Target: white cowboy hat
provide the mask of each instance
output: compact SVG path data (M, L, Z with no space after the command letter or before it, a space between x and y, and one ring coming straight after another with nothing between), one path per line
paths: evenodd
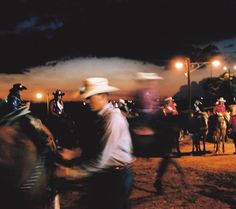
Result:
M221 97L216 101L221 102L226 102L226 100L222 97Z
M163 100L165 101L173 101L175 100L171 97L168 97Z
M163 80L163 77L162 77L155 73L140 72L137 72L136 75L136 80Z
M111 86L108 85L108 80L106 78L96 77L92 77L84 80L84 92L80 95L85 99L91 96L98 94L111 92L118 91L119 89L115 87Z

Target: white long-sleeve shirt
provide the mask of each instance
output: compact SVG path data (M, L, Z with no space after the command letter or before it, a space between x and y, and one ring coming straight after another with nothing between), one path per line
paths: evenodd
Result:
M114 107L111 103L108 103L102 110L97 113L104 118L105 124L105 132L101 140L103 144L104 149L99 153L98 158L86 165L83 165L84 169L90 172L98 172L103 170L112 166L119 166L129 164L133 161L132 152L133 150L132 143L127 120L122 114L119 109Z

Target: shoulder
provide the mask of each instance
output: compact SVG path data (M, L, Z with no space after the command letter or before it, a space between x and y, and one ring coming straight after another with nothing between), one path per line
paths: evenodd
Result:
M120 109L118 108L109 108L104 115L105 119L106 117L107 123L112 124L118 125L119 124L123 124L127 122L126 117L122 114Z

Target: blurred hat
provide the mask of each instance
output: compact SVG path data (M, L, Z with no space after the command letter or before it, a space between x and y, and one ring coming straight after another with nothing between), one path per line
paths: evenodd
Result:
M222 97L221 97L216 101L219 102L226 102L226 100Z
M64 93L60 90L59 89L52 93L54 96L64 96L66 94Z
M165 101L173 101L175 100L171 97L168 97L163 100Z
M28 89L20 83L13 84L13 87L10 89L13 90L19 90L20 91Z
M163 77L159 76L158 75L157 73L153 73L141 72L137 72L136 75L136 80L163 80Z
M94 95L103 93L107 93L116 91L120 90L118 88L111 86L109 86L108 81L106 78L98 77L93 77L85 79L84 84L84 91L81 96L86 99L87 98Z

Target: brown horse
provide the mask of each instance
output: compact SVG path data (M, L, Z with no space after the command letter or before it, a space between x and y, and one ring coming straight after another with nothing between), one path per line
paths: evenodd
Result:
M229 113L226 112L225 114L221 114L221 113L215 115L215 126L213 132L213 140L215 144L214 145L215 152L216 154L218 153L222 150L223 154L225 151L225 141L227 129L227 121L229 121L230 117ZM221 147L221 150L220 149Z
M8 209L17 209L21 208L28 209L44 209L49 207L51 191L50 190L50 185L52 174L51 166L52 154L55 149L55 144L52 136L49 130L42 124L40 120L31 116L26 108L21 108L5 116L0 119L0 170L1 168L0 177L0 202L1 208Z

